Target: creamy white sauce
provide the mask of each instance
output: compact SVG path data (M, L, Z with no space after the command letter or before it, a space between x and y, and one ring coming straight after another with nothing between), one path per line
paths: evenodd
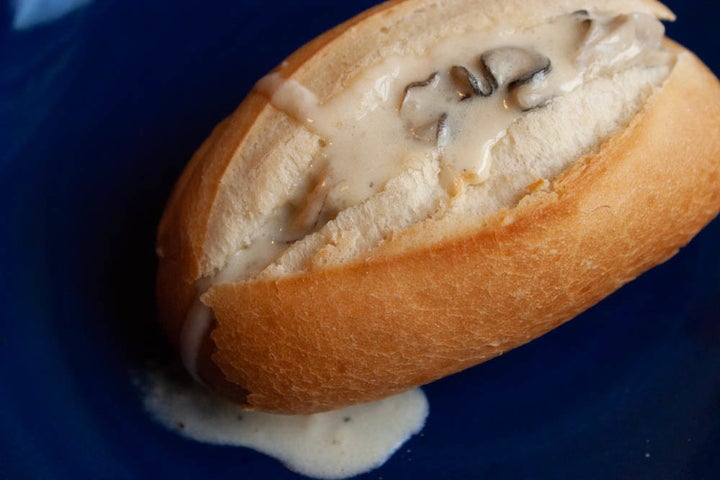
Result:
M330 181L335 187L329 193L328 204L338 210L360 203L383 188L386 182L401 173L405 166L404 159L421 154L430 156L432 151L440 155L443 167L444 184L451 194L456 192L458 183L477 184L487 179L491 172L491 150L513 121L523 114L523 109L517 105L517 97L534 104L540 104L573 89L595 77L639 64L651 64L668 58L657 50L664 35L663 25L653 17L637 14L627 16L593 15L591 24L584 23L581 16L567 15L531 29L496 33L474 32L446 39L418 58L390 58L374 68L367 69L336 97L322 105L314 93L293 79L285 80L274 72L258 82L257 90L266 95L274 106L298 121L325 140L327 145L323 154L329 166ZM477 71L480 54L507 45L539 52L551 60L552 68L548 73L510 92L507 85L499 85L496 93L486 98L474 97L460 101L449 77L449 68L459 65ZM447 114L448 136L437 144L418 141L407 124L422 125L443 114ZM406 85L427 79L433 73L437 74L436 82L424 89L412 89L422 98L403 101Z
M143 404L151 416L167 428L190 439L211 444L247 447L276 458L293 471L313 478L334 479L351 477L381 466L407 440L423 428L428 413L428 402L423 392L417 389L376 402L354 406L334 411L312 415L292 416L243 411L239 406L212 394L201 386L175 378L163 371L151 371L138 378L143 394Z
M212 323L212 311L197 298L191 307L183 326L180 336L180 354L183 365L188 373L198 382L203 382L198 373L197 362L199 352L205 337L208 333Z

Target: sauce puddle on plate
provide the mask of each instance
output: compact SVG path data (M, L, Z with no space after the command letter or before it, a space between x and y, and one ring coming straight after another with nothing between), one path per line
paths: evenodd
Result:
M203 387L166 369L154 368L134 376L140 389L144 406L152 417L167 428L187 438L210 444L247 447L276 458L293 471L313 478L336 479L351 477L379 467L412 436L423 428L429 410L426 396L420 388L378 401L319 414L294 416L245 411L237 405L213 394Z

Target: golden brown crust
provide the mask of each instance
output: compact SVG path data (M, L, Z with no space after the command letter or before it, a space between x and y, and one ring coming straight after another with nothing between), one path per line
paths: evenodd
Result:
M533 191L517 208L501 212L468 235L408 250L430 236L428 227L413 228L387 242L362 264L316 271L272 281L216 285L202 298L215 311L215 329L201 350L200 373L218 391L245 401L250 408L289 413L309 413L380 398L466 368L531 340L575 316L645 270L669 258L720 210L720 85L694 56L684 52L667 84L627 130L609 140L598 153L579 162L546 190ZM252 93L234 115L219 126L194 157L178 183L159 228L158 251L160 258L158 292L161 321L176 344L188 311L197 296L195 281L212 272L220 257L209 254L208 240L215 237L213 224L219 222L222 187L238 160L238 152L252 147L259 162L280 136L263 129L281 116L259 93ZM312 75L327 62L337 71L353 61L352 53L339 54L333 50L347 48L365 20L396 22L404 9L430 2L397 2L380 6L322 36L299 51L282 67L283 75L296 75L307 84L318 79ZM554 2L573 9L575 1ZM292 138L294 126L281 134ZM645 2L658 12L658 3Z
M212 357L230 382L245 386L249 407L280 412L307 413L380 398L467 368L535 338L577 315L644 271L672 256L718 213L720 206L720 87L714 77L690 53L684 53L666 86L628 129L608 142L599 153L583 160L556 181L551 192L535 192L514 210L502 212L486 227L471 236L345 268L323 270L273 281L214 286L204 299L214 310L219 325L211 335L218 349Z

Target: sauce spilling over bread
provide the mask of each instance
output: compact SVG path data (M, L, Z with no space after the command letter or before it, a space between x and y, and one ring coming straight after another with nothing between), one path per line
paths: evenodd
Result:
M194 376L197 351L211 324L208 311L199 298L211 285L244 281L261 275L274 276L280 269L272 265L292 248L302 251L304 241L329 222L342 223L345 210L373 202L405 202L408 210L422 217L425 199L402 194L389 195L394 183L409 183L409 192L419 176L438 176L442 195L459 205L470 195L465 194L503 177L502 166L493 165L498 144L504 140L510 127L529 113L538 112L587 83L602 77L612 84L618 72L660 68L659 78L665 78L675 57L663 47L664 27L656 18L645 14L613 15L578 11L529 29L504 31L499 33L471 32L445 39L419 58L391 58L363 71L339 95L322 105L306 86L273 73L259 81L255 89L268 97L271 104L320 138L321 150L312 163L311 181L273 215L255 235L252 242L229 258L224 268L213 277L201 279L197 284L198 300L188 315L181 336L181 351L186 367ZM525 185L520 178L513 180L521 191L528 189L537 176ZM402 227L401 220L387 219L382 222Z

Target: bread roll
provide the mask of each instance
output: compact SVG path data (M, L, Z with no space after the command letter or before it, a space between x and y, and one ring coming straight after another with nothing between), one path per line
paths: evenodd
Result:
M157 286L160 319L191 375L251 409L282 413L311 413L379 399L468 368L527 342L564 323L648 269L670 258L719 213L720 203L720 84L692 53L666 39L659 20L675 19L665 6L650 0L443 0L409 0L384 3L314 39L259 82L235 113L221 123L196 153L179 180L160 223L157 250L160 260Z

